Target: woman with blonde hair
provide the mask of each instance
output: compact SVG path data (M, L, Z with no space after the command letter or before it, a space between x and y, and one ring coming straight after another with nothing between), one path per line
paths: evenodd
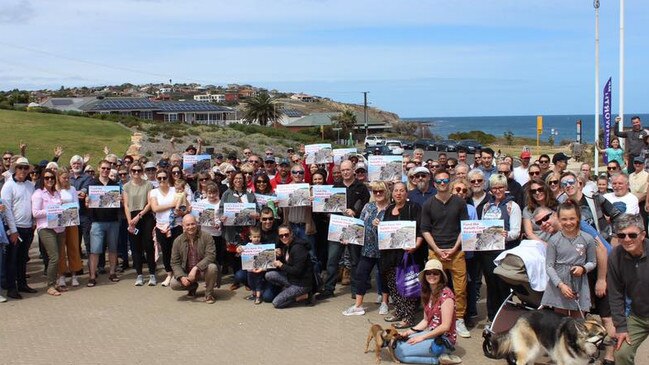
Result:
M364 221L364 243L361 248L361 252L355 273L356 290L355 297L355 304L343 311L343 315L347 316L358 315L364 315L365 311L362 306L364 297L367 290L366 284L370 280L371 272L375 265L378 265L380 254L378 244L378 226L380 221L382 221L387 208L391 201L391 193L384 181L374 181L369 184L371 195L370 201L364 207L359 218ZM388 312L388 291L381 282L382 302L379 309L379 315L386 315Z
M80 252L78 225L65 227L65 236L64 243L59 248L59 254L58 269L59 279L58 283L59 287L66 287L65 273L71 272L72 276L72 286L76 288L79 284L76 273L84 267L81 259ZM74 203L79 207L77 191L70 183L70 172L66 169L62 169L59 174L56 187L60 195L62 204L70 203Z
M556 199L560 203L561 203L568 199L567 193L566 195L562 188L561 190L560 181L561 177L559 173L552 172L545 178L545 182L549 187L552 194L552 198Z

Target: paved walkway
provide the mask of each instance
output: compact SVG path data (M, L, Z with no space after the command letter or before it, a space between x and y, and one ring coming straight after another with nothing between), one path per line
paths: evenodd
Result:
M343 287L334 298L319 303L314 307L299 306L278 311L269 304L256 305L243 299L249 293L242 288L234 292L227 290L228 284L217 291L217 302L209 306L199 299L186 299L183 293L160 287L134 287L134 270L128 270L119 283L110 283L105 275L100 276L96 288L81 287L72 289L60 297L51 297L45 294L41 260L33 259L27 268L31 274L30 285L39 290L38 294L25 294L22 301L11 300L0 305L0 364L152 364L157 363L178 364L305 364L375 364L373 349L366 355L363 351L370 321L384 325L373 295L368 295L367 312L366 316L344 317L340 312L352 304L347 287ZM459 339L457 354L463 358L465 364L505 364L505 361L491 361L483 356L481 348L482 340L479 327L471 331L472 339ZM640 358L648 358L647 343L641 349ZM385 353L382 360L387 363L392 362ZM88 276L83 276L80 284L85 285Z

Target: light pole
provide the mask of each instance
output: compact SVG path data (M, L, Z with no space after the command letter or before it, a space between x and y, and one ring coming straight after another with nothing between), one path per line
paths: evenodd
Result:
M367 94L370 92L366 91L364 93L363 91L364 97L364 123L366 138L368 137L368 125L367 106Z
M619 131L623 131L624 111L624 0L620 0L620 36L619 43L620 41L619 60L619 112L618 114L621 119L619 125ZM621 144L624 148L624 139L620 139L622 140Z
M595 139L594 143L596 144L599 140L599 119L600 111L599 100L600 96L599 91L599 7L600 5L599 0L594 0L593 5L595 9L595 130ZM597 148L594 148L594 171L596 175L598 174L599 162L599 152Z

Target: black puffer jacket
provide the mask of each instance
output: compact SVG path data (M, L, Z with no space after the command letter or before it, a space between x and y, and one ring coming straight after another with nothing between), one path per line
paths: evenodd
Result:
M278 258L283 264L280 270L286 272L289 283L302 287L311 288L313 279L313 267L309 255L309 246L307 242L298 238L294 238L292 243L282 249L282 255ZM286 260L286 249L288 249L288 260Z

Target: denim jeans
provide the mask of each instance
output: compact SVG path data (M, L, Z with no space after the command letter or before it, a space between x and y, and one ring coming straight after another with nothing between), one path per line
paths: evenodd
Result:
M240 269L234 273L234 283L237 284L241 285L242 284L247 286L248 284L248 272L249 271Z
M395 350L395 355L402 363L421 364L438 364L439 360L437 356L434 356L431 350L431 346L433 343L434 339L427 339L425 340L413 345L409 344L405 341L398 341ZM423 331L412 334L408 338L424 335L431 331Z
M103 254L104 246L106 244L109 253L117 253L117 243L119 227L118 221L112 221L110 222L93 222L91 226L90 237L91 235L91 253L96 254Z
M324 286L324 290L332 292L335 290L335 285L337 281L338 277L338 272L339 262L343 252L345 246L337 242L329 241L328 244L327 272L326 282Z

